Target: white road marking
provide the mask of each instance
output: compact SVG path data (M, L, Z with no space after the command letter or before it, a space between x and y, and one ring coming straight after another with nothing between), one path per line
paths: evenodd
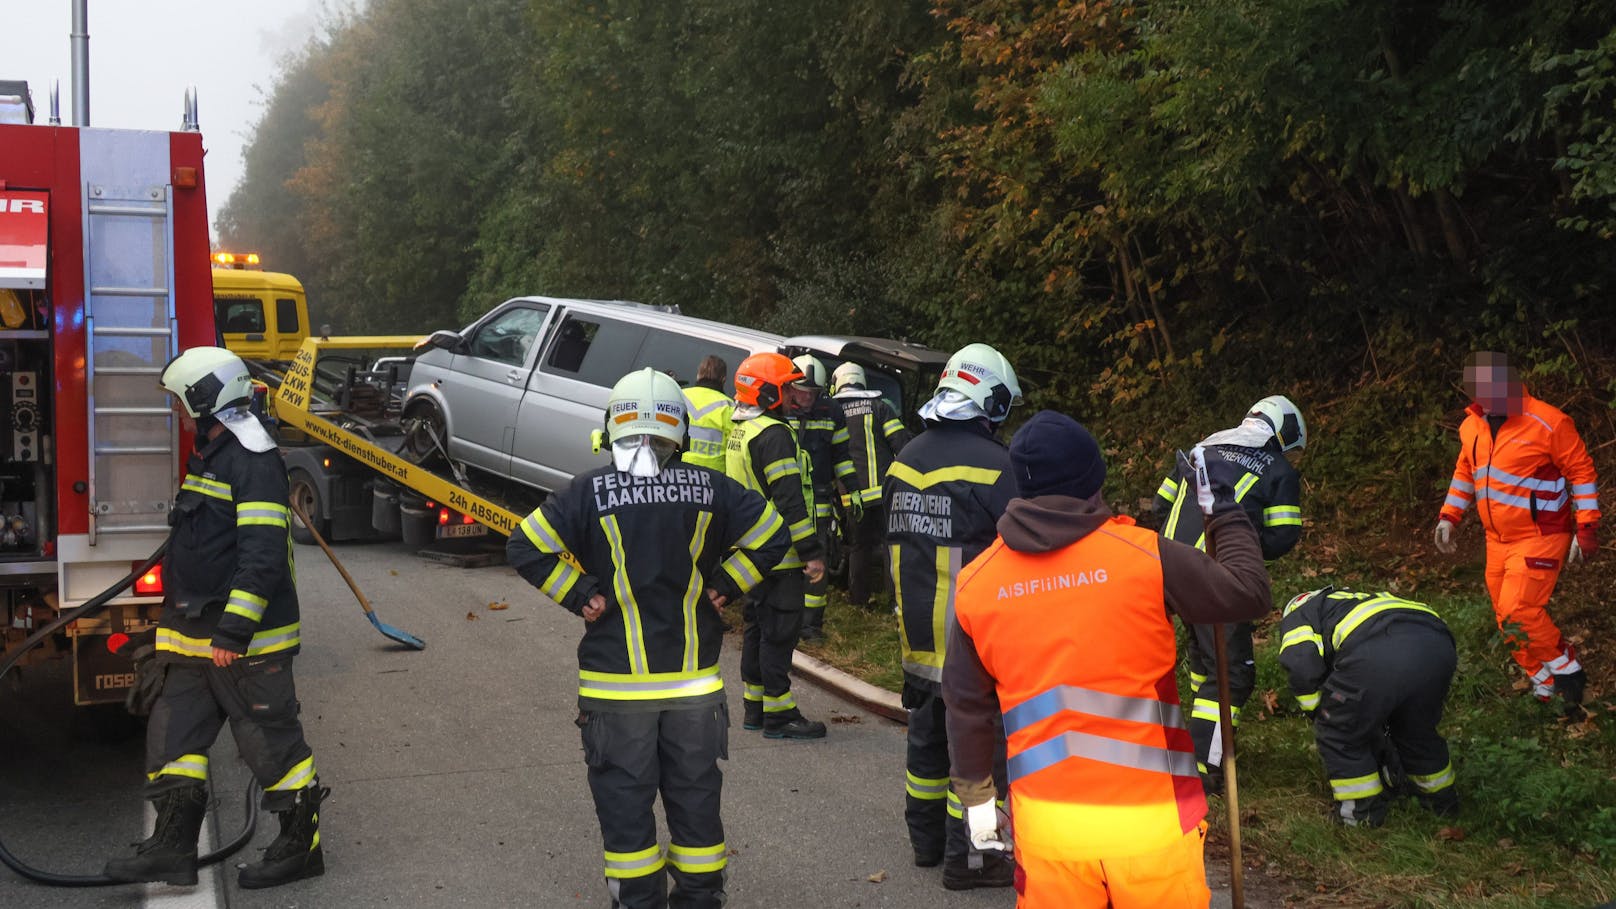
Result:
M221 867L234 868L234 861L227 859L226 861L199 869L199 880L195 887L187 888L158 883L144 884L144 906L154 909L217 909L224 906L224 889L219 871ZM216 816L211 812L201 829L198 846L200 855L210 852L215 848L216 840L214 829L217 823ZM156 812L152 802L146 801L145 817L148 830L155 824Z

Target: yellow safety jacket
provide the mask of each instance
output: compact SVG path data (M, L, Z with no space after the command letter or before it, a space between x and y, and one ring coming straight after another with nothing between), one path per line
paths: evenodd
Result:
M689 445L682 457L685 462L721 471L726 470L725 440L733 423L732 416L735 402L721 391L697 384L682 389L688 405Z
M787 523L793 546L776 570L801 568L806 562L823 557L816 531L814 512L815 499L808 456L799 445L789 425L767 412L736 418L726 444L726 472L731 478L768 498Z

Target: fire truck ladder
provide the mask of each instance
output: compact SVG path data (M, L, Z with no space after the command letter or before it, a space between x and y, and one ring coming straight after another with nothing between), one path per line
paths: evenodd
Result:
M89 471L90 521L89 542L93 545L98 534L168 533L167 511L176 491L173 459L178 443L178 427L157 377L176 351L172 198L168 186L129 189L90 184L85 193L86 280L85 321L89 350L85 369L89 403L88 435L92 454Z

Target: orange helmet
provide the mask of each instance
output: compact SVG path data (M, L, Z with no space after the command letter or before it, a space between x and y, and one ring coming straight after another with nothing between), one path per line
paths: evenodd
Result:
M735 376L736 399L739 403L758 407L765 411L777 409L782 403L784 386L803 379L804 375L790 359L779 353L768 352L751 355L741 362Z

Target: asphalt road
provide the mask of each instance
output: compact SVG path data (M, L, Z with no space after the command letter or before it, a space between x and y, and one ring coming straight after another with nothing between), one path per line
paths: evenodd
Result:
M405 650L372 629L335 570L314 547L297 547L305 645L295 667L304 719L322 782L333 790L320 819L328 873L320 878L266 891L241 891L235 884L236 857L194 889L153 886L66 890L33 885L0 868L0 907L179 906L291 907L605 906L600 842L575 725L575 648L583 623L543 598L504 566L468 570L423 560L401 544L344 545L337 550L383 620L426 640L424 652ZM800 682L796 692L806 714L832 724L828 739L817 742L774 742L732 726L724 792L731 906L779 909L1010 907L1011 890L952 893L941 888L939 870L913 868L903 822L903 729ZM36 670L0 694L0 838L25 861L57 871L92 872L114 851L143 836L139 730L121 740L97 740L95 725L68 706L64 672ZM239 828L246 774L226 733L211 755L221 807L209 817L213 843ZM732 637L723 658L733 717L739 718L738 640ZM263 818L250 856L274 837L274 818Z

